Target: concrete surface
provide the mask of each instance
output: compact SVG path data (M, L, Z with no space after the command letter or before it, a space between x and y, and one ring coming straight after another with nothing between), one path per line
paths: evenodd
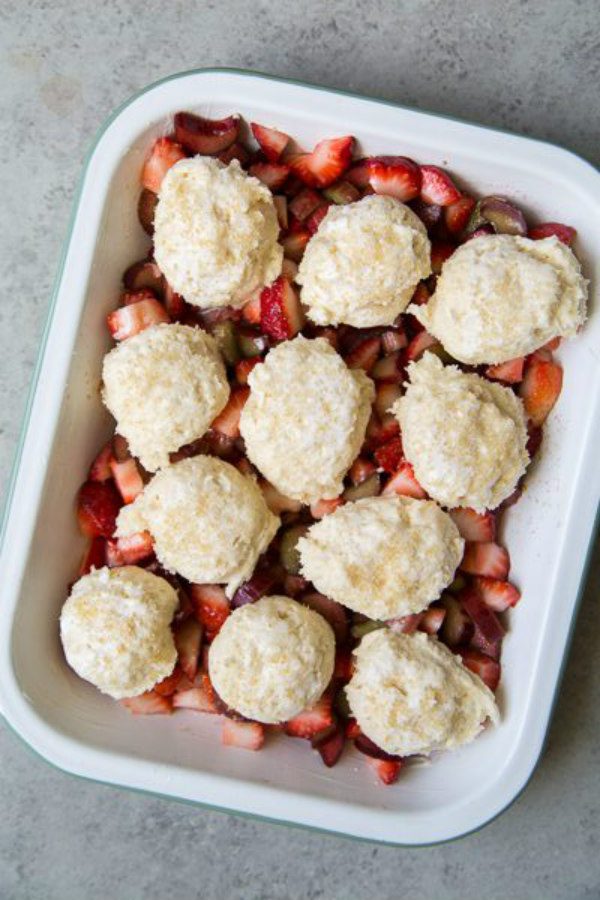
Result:
M111 110L140 86L171 72L196 66L229 65L259 69L392 99L561 142L598 163L599 8L595 0L472 2L357 0L291 3L169 0L83 2L0 0L0 151L2 230L0 257L4 288L0 312L0 478L7 476L74 189L85 152L96 129ZM249 821L77 781L47 767L0 725L0 899L10 900L132 900L168 897L214 900L360 900L474 898L579 898L600 896L598 726L600 718L600 637L597 626L600 556L595 554L546 754L527 791L505 815L478 834L448 846L412 851L385 848Z

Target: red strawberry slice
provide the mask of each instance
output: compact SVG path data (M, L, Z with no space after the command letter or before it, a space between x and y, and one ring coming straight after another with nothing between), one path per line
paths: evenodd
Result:
M461 649L460 654L464 665L469 669L480 677L490 690L495 691L498 685L501 674L501 668L499 663L475 649Z
M220 713L213 699L204 686L198 686L176 692L172 697L172 701L174 709L187 709L212 714Z
M332 514L339 507L344 503L343 498L339 497L338 498L326 499L321 499L310 504L310 512L313 519L321 519L328 515Z
M329 622L335 634L338 644L344 643L348 635L348 619L345 607L328 597L319 593L314 592L304 595L301 599L302 604L312 609L318 613Z
M149 155L145 161L142 169L141 180L143 187L155 194L159 192L162 181L168 170L175 164L187 156L181 144L167 137L163 137L156 140L152 147Z
M246 302L241 311L242 318L248 323L252 325L259 325L260 323L261 308L260 295L261 292L257 292L256 295Z
M438 633L443 625L446 614L446 609L440 606L436 607L430 607L421 614L421 620L419 624L419 630L431 635Z
M261 357L252 357L254 358L240 360L235 366L235 375L237 382L241 385L246 385L248 381L248 377L250 373L257 365L263 361Z
M443 265L448 258L453 254L456 248L455 245L448 242L440 241L433 241L431 249L431 265L433 273L437 275L441 273Z
M224 590L217 585L203 584L190 584L190 595L194 608L196 617L205 630L207 639L214 637L218 632L230 614L230 605Z
M570 226L555 222L548 222L542 223L529 229L528 237L534 240L543 239L549 237L556 236L560 241L570 247L577 234L576 229Z
M541 426L554 406L560 394L562 388L563 372L562 367L556 362L533 357L527 367L519 392L524 404L525 410L530 420L534 426Z
M292 223L287 235L280 239L284 252L285 257L299 263L303 256L307 244L311 236L310 232L305 228Z
M141 474L137 465L133 457L121 462L113 458L110 463L110 468L117 487L123 499L124 503L129 504L143 491L144 483Z
M313 212L310 215L306 220L305 225L311 236L317 232L328 211L331 204L327 203L323 203Z
M406 350L406 362L413 362L420 358L426 350L442 347L440 342L427 331L421 330L410 342Z
M101 537L93 537L90 542L82 560L79 571L79 577L87 574L93 569L100 569L105 565L106 555L106 540Z
M484 513L479 513L472 509L467 507L462 507L449 510L449 514L457 527L461 535L466 541L473 542L491 542L495 540L496 532L496 523L494 514L488 510Z
M368 459L359 456L352 465L348 474L353 485L358 485L362 483L372 476L375 473L376 469L375 465Z
M136 715L170 714L173 708L171 698L162 696L154 691L149 691L137 696L120 700L120 703L131 713Z
M330 768L334 766L339 760L342 754L346 740L344 729L340 724L336 724L331 733L321 737L317 737L312 740L312 745L319 753L325 765Z
M456 187L447 172L437 166L429 165L423 165L420 167L422 179L420 194L421 199L426 203L439 205L445 207L455 203L461 199L460 191Z
M371 158L365 158L356 162L346 173L345 178L352 186L362 190L370 188L370 170L369 166Z
M412 497L416 499L422 499L427 497L426 493L415 477L413 468L410 463L405 461L401 463L398 469L391 477L383 488L382 495L398 495Z
M362 734L360 727L357 722L352 716L347 721L345 731L346 738L353 741Z
M421 623L422 615L421 613L416 613L394 618L387 621L387 625L391 631L401 634L411 634L415 632Z
M399 398L402 392L399 384L382 382L378 382L376 386L376 394L374 402L374 410L382 420L390 411L393 405Z
M303 188L290 202L288 208L290 213L296 217L299 221L303 221L309 217L323 202L322 196L314 190L310 188Z
M111 440L102 449L93 462L90 468L88 477L90 481L104 482L112 478L111 463L113 459L113 446Z
M373 336L359 342L345 357L345 362L349 368L361 368L368 372L371 370L377 360L381 350L381 338L378 336Z
M228 117L221 120L213 120L186 112L179 112L174 116L175 138L189 153L208 155L222 152L237 140L240 127L240 119L238 115Z
M505 630L496 615L494 611L489 608L476 590L466 588L460 595L460 601L464 609L473 621L475 627L486 641L493 645L501 642L505 634Z
M367 427L366 437L367 437L366 443L368 448L375 448L386 443L400 433L400 429L398 421L392 414L388 414L381 419L373 412Z
M525 362L524 356L496 365L489 366L486 370L486 374L488 378L501 381L507 383L518 383L522 381Z
M165 288L165 280L157 264L146 259L133 264L123 273L123 284L127 291L133 293L148 289L157 297L162 298Z
M106 541L106 564L111 568L128 565L134 565L145 559L149 558L154 552L153 540L149 532L143 531Z
M401 156L379 156L368 159L366 163L369 179L369 184L376 194L380 194L392 196L404 202L411 200L418 196L421 186L422 176L418 165L411 159Z
M510 558L507 550L493 542L467 542L464 556L459 568L463 571L473 575L478 575L503 580L507 578L510 567Z
M249 174L257 178L272 191L274 191L282 187L288 177L290 170L288 166L282 163L262 162L258 162L249 167Z
M182 670L189 679L193 681L198 669L198 663L202 638L202 627L200 623L197 619L190 617L179 623L174 629L174 640L177 651L179 664Z
M260 750L264 744L265 736L265 731L264 726L256 722L247 722L235 721L231 719L225 719L223 723L221 736L223 745L247 750L256 751Z
M385 785L391 785L397 781L403 764L402 760L387 760L371 758L367 757L367 762L374 770L380 782Z
M257 123L251 122L250 126L253 134L260 147L269 162L277 162L283 153L290 141L290 136L274 128L264 126Z
M381 446L374 451L374 457L377 463L378 467L391 474L397 472L403 457L403 449L401 437L396 437Z
M211 428L221 434L233 439L237 439L240 435L240 430L239 425L242 412L250 393L250 389L247 385L232 389L228 402L225 407L213 422Z
M458 235L464 231L468 223L476 203L475 199L465 195L446 206L444 210L444 221L449 232L454 235Z
M77 513L80 530L89 537L111 537L115 529L117 516L122 504L120 496L112 482L105 482L87 481L82 486L79 492Z
M311 153L293 156L289 160L290 168L304 183L312 187L327 187L337 180L349 166L351 162L354 139L351 135L337 138L326 139L318 143Z
M502 639L490 641L485 635L479 627L475 624L469 646L481 652L487 656L495 660L499 660L501 655Z
M154 325L170 322L170 318L163 305L157 299L146 299L116 310L107 315L107 322L110 333L115 340L119 341L129 338Z
M161 696L170 697L178 690L181 683L188 683L191 687L191 683L188 680L177 663L172 673L154 686L153 691Z
M284 729L287 734L293 737L297 737L311 740L320 733L329 728L334 722L331 698L327 693L311 707L305 710L284 724Z
M304 325L305 316L297 292L290 282L283 276L279 276L273 283L262 290L260 297L260 308L261 314L260 325L263 332L275 340L287 340L297 335Z
M518 589L509 582L480 576L473 579L473 585L479 596L486 605L491 609L497 612L501 612L516 605L520 599L521 595Z

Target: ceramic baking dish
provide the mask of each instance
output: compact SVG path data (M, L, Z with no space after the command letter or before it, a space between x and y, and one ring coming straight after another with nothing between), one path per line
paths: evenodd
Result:
M153 137L168 130L171 114L182 108L217 118L238 110L245 118L276 125L309 147L321 137L352 132L366 153L400 153L451 168L465 186L480 194L508 193L537 220L563 220L579 229L577 251L595 288L600 256L595 236L600 233L600 175L584 161L558 147L377 101L243 72L203 70L173 76L143 91L114 114L100 134L85 169L51 307L8 498L1 556L0 708L13 729L38 753L64 770L93 779L240 812L403 845L440 842L474 830L500 813L526 785L540 755L573 622L600 493L600 319L596 301L584 333L559 351L566 372L563 392L548 425L543 455L530 478L524 498L506 515L505 538L513 560L512 576L523 592L522 603L510 614L510 632L504 644L500 702L503 722L465 749L444 756L427 766L410 768L393 788L380 787L362 761L350 753L331 771L302 742L275 738L262 753L220 748L218 724L209 716L191 713L137 719L75 676L64 663L58 638L57 617L83 548L74 517L74 498L97 448L112 428L97 394L102 356L110 346L103 320L114 306L123 269L144 252L148 242L136 220L141 160Z

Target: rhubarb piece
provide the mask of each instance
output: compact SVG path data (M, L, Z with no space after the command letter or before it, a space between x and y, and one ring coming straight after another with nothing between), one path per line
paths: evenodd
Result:
M302 221L306 220L323 202L322 196L314 190L310 188L303 188L289 203L288 208L290 213L295 216L297 220Z
M165 279L156 263L146 260L142 260L131 265L125 272L123 276L123 283L127 291L134 293L144 290L150 290L157 298L162 298L165 290Z
M300 538L304 536L308 529L308 525L297 525L286 530L281 534L279 550L279 556L281 563L288 574L297 575L300 573L300 557L297 545Z
M283 230L287 229L289 221L288 201L285 195L275 194L273 197L273 202L275 207L280 228Z
M240 355L237 338L237 332L235 326L231 320L228 320L217 323L213 328L212 333L217 343L219 349L227 365L232 366L236 364L240 359Z
M250 358L260 356L266 352L269 348L269 342L267 337L253 329L240 327L238 330L238 345L241 353L244 358Z
M368 372L370 372L378 358L381 348L381 338L377 336L373 336L362 341L354 346L354 347L345 357L345 361L350 369L361 368Z
M445 593L442 599L442 604L446 611L446 615L442 624L441 633L441 638L449 647L453 648L468 643L472 635L474 630L472 621L462 607L460 603L455 597Z
M137 210L139 222L146 233L152 237L154 230L154 215L157 202L157 196L154 191L144 188L140 194Z
M331 185L323 190L323 196L329 201L338 205L345 205L349 203L357 201L361 196L359 190L350 182L342 180Z
M199 657L202 639L202 625L196 618L188 618L180 623L174 628L174 640L177 651L179 664L182 670L191 681L195 678L198 668Z
M555 222L542 223L529 229L528 235L529 239L538 240L554 236L567 246L571 246L577 234L576 229L570 226Z
M354 462L351 467L348 474L351 481L354 486L359 485L371 477L371 475L375 473L376 469L373 463L369 460L363 457L358 457Z
M312 609L317 612L327 620L333 629L338 643L341 644L347 639L348 633L348 619L345 607L325 595L315 592L304 595L301 599L302 604Z
M391 383L379 382L376 387L376 395L374 403L374 409L378 416L382 419L391 411L392 407L401 395L402 391L398 384Z
M256 571L249 580L244 583L237 589L231 602L232 609L236 609L249 603L253 603L269 593L273 588L277 580L277 578L272 570Z
M441 273L443 265L446 261L454 252L456 248L454 244L443 241L436 241L432 243L431 252L431 267L434 274L438 275Z
M497 196L489 196L482 199L479 204L479 210L481 217L492 225L497 233L522 236L527 236L527 224L522 212L505 198Z
M380 492L380 479L376 472L360 484L346 488L342 496L343 502L353 502L370 497L378 496Z
M313 519L319 520L332 513L344 503L343 499L339 496L338 498L328 499L323 499L313 502L310 506L310 512Z
M425 330L418 333L410 342L406 350L406 362L413 362L420 358L426 350L435 351L441 349L441 345L439 341Z
M190 153L195 154L210 155L222 152L236 141L239 133L240 123L239 116L230 116L221 120L213 120L190 113L180 112L174 116L175 138Z
M491 691L495 691L498 685L501 674L501 668L499 663L478 651L477 649L460 649L460 654L464 665L473 672L478 675Z

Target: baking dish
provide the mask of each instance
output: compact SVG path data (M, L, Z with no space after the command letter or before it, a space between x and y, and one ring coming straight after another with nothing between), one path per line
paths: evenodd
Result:
M74 774L208 805L397 844L411 845L444 841L476 829L502 811L524 787L540 755L573 621L600 494L600 320L595 295L600 257L592 237L600 231L600 176L590 165L561 148L377 101L249 73L226 70L200 70L170 77L144 90L114 114L102 131L87 162L50 311L7 502L1 552L0 709L14 730L48 761ZM510 631L504 643L503 676L499 697L503 722L468 747L435 760L432 765L409 768L395 787L384 788L373 781L351 752L331 771L301 742L275 738L261 754L232 749L221 753L218 726L209 716L181 712L172 717L136 718L75 676L65 664L58 639L57 616L84 547L73 514L75 496L97 447L112 428L100 402L98 388L101 358L110 346L103 319L114 305L123 269L146 251L147 241L135 216L142 158L152 138L168 129L171 115L181 108L217 118L234 111L289 132L307 147L323 136L352 132L366 153L401 153L451 169L465 186L480 194L507 193L538 220L560 219L578 228L577 250L593 288L590 320L581 335L558 351L566 372L563 392L547 426L544 451L530 476L524 498L505 516L505 539L513 560L512 576L523 592L523 601L510 615Z

